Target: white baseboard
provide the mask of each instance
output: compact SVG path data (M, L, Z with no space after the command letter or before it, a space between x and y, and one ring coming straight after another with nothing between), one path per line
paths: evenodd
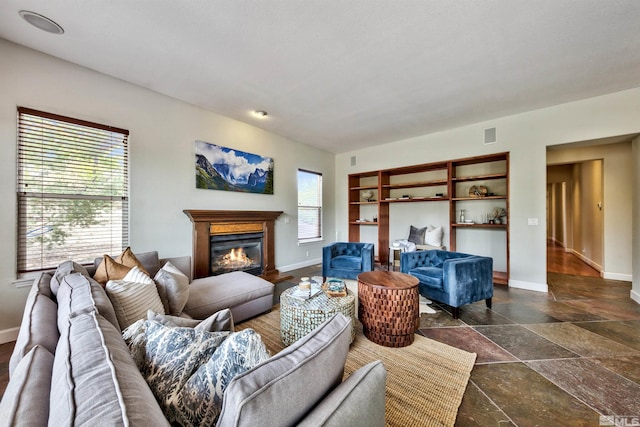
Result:
M322 259L320 258L321 259L317 259L307 260L299 263L283 266L278 266L277 269L282 272L286 272L315 265L320 264L322 264Z
M0 330L0 344L3 344L8 342L15 341L17 338L20 327L15 327L13 328L2 330Z
M613 273L609 272L601 272L601 276L605 279L632 282L633 275L629 274Z
M510 279L509 282L509 287L520 289L528 290L547 293L548 291L548 285L545 283L538 283L521 281Z
M573 254L583 261L584 262L599 272L602 277L603 273L603 267L587 257L577 251L572 249L571 252Z
M633 300L639 304L640 304L640 293L635 291L632 289L630 292L630 296L632 300Z

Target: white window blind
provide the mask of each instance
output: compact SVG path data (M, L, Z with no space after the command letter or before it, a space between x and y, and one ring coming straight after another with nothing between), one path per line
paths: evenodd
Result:
M298 241L301 242L318 240L322 238L322 174L305 170L299 169L297 175L298 197Z
M92 263L94 258L107 254L120 253L128 244L128 131L35 110L18 107L18 164L17 191L18 213L18 272L22 273L56 267L59 263L70 259L80 263Z

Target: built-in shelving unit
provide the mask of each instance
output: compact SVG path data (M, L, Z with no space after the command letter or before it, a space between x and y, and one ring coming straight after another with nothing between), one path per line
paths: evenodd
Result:
M506 267L494 272L494 283L508 284L509 272L509 153L496 154L382 170L351 174L348 179L349 215L349 241L360 241L360 226L376 226L377 230L378 261L385 266L388 262L389 254L389 243L390 205L396 203L447 203L449 207L449 248L453 251L457 250L460 240L473 239L473 230L499 231L505 233ZM497 206L505 210L506 215L500 224L488 223L487 214ZM470 223L459 223L459 217L461 208L482 219ZM373 195L370 200L363 200L362 191L370 191ZM470 184L482 190L475 194L470 194ZM411 189L417 194L409 196L401 191ZM376 216L376 222L368 219L372 214ZM490 193L486 188L493 188Z

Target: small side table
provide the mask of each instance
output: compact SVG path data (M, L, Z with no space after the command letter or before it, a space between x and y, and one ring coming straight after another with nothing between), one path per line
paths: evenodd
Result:
M399 260L404 249L400 246L396 247L391 245L389 247L389 266L388 270L391 271L395 271L395 259L396 251L398 254L398 258Z
M363 327L363 332L366 337L373 342L388 347L402 347L410 345L414 339L415 330L419 327L419 308L418 279L407 274L396 272L375 271L358 274L358 315Z
M351 336L351 343L355 338L355 297L351 291L347 290L347 295L343 297L330 297L323 291L307 300L302 300L292 297L291 294L295 291L295 287L284 290L280 297L280 333L282 342L287 346L293 343L311 332L336 313L339 312L352 319Z

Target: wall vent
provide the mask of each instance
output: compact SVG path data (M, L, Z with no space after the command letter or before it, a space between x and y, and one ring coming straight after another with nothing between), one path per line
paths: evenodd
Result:
M489 144L493 144L497 142L496 132L496 128L494 127L490 128L484 129L484 143L485 145Z
M351 156L350 161L351 166L355 166L356 164L356 156Z

